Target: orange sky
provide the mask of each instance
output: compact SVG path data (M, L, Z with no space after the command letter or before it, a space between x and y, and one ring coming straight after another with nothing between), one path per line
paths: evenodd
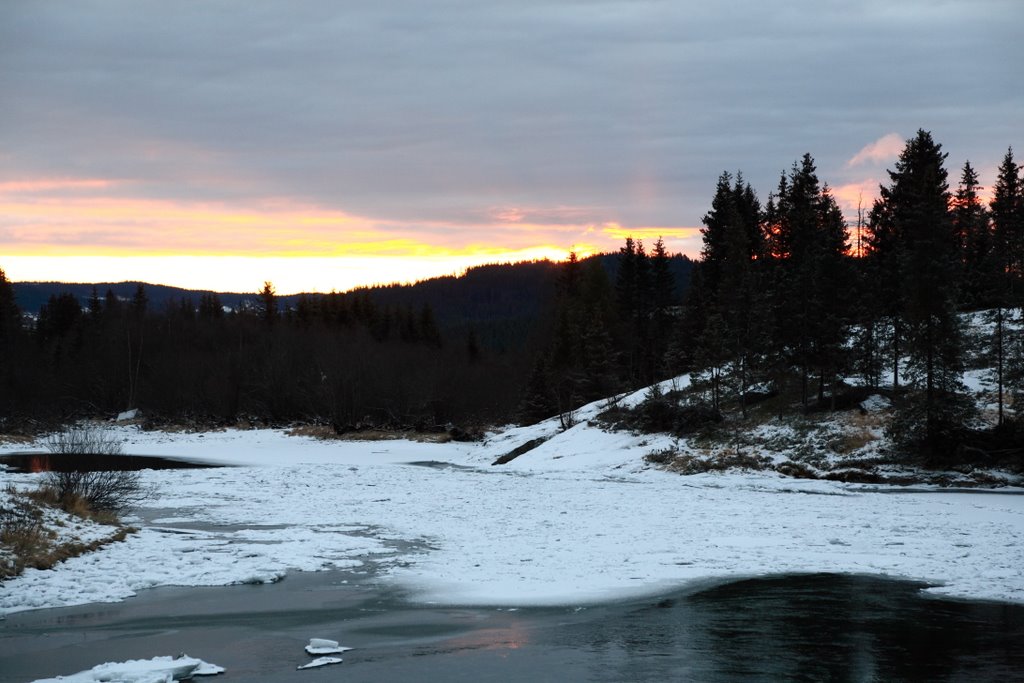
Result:
M617 249L628 234L652 242L662 235L671 251L695 252L699 243L698 229L678 226L623 226L616 223L527 223L528 208L505 208L493 211L491 222L469 225L432 221L408 222L374 219L284 198L241 203L186 201L131 196L137 189L132 182L99 178L51 178L0 182L0 226L5 227L0 264L11 280L106 281L136 280L194 288L227 291L257 290L268 279L283 293L342 290L361 285L405 282L461 272L468 267L489 263L548 258L561 261L571 249L582 255Z
M340 3L331 1L214 3L40 2L0 1L0 56L4 86L0 120L0 267L14 280L130 280L254 292L268 279L282 292L325 290L457 273L474 264L618 249L628 234L650 243L662 235L670 252L700 254L699 226L721 173L742 173L764 202L793 161L810 152L849 220L855 221L858 197L868 207L908 136L924 127L944 146L952 186L968 157L987 186L1008 145L1020 145L1022 90L1005 87L1019 75L1019 1L973 0L832 3L792 0L782 12L770 2L664 3L493 0L487 3Z
M699 228L675 225L623 225L613 220L593 222L602 209L592 207L504 205L481 212L481 220L414 220L364 216L305 200L273 196L232 202L160 197L147 182L115 178L33 177L0 182L0 266L12 281L52 281L85 282L133 280L220 291L256 291L269 279L280 293L343 291L357 286L414 281L462 272L469 267L489 263L542 259L563 260L571 250L582 256L617 250L628 235L651 245L660 235L670 251L698 257L701 245ZM853 230L859 202L866 214L876 196L884 168L893 162L902 147L897 134L887 134L864 146L846 162L844 182L831 189ZM954 190L960 173L950 167L950 185ZM982 178L993 177L996 169L981 169ZM981 193L987 202L991 189L985 186ZM818 170L825 182L828 172Z

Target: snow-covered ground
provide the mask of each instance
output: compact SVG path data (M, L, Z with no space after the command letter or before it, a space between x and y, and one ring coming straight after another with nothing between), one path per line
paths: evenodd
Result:
M277 580L289 572L345 567L367 572L367 579L403 587L413 600L488 605L582 604L742 577L784 572L855 572L919 579L936 584L932 591L947 595L1024 602L1024 495L877 490L832 482L788 479L773 473L718 473L685 477L648 467L642 456L677 444L672 437L609 433L586 423L601 407L597 403L577 411L578 425L561 433L556 421L494 433L484 444L431 444L402 441L322 441L273 430L229 431L198 434L144 432L133 426L111 427L127 453L193 459L238 466L209 469L146 471L143 478L160 492L133 522L142 530L129 538L46 571L31 570L0 586L0 612L124 599L144 588L163 585L213 585ZM494 459L537 437L549 437L545 443L505 465L491 466ZM0 481L30 482L35 475L0 474ZM0 452L27 449L22 445L0 447ZM642 393L622 400L637 402Z

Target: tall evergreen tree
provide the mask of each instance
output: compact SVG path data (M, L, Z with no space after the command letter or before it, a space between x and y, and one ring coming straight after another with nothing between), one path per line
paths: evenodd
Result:
M916 136L908 141L893 170L889 172L891 182L885 197L895 230L905 244L902 263L903 314L907 331L907 350L914 383L921 391L921 400L909 401L898 424L902 427L901 441L933 459L940 458L956 442L951 437L962 421L965 407L961 397L962 344L955 304L957 299L956 282L957 242L950 210L951 201L944 164L946 156L928 131L919 130Z
M685 323L697 340L693 355L695 370L707 373L711 384L712 405L717 408L721 399L721 385L726 373L726 364L730 365L741 410L746 413L745 397L765 335L759 261L763 259L765 251L760 219L761 209L755 193L738 172L734 183L731 174L724 173L719 176L710 210L704 217L702 257L693 285L697 288L688 300ZM695 325L695 316L699 317L704 325Z
M15 334L21 329L21 314L16 302L13 285L7 278L4 271L0 268L0 350L5 342L12 340Z
M1015 297L1019 295L1024 277L1024 181L1020 174L1020 168L1014 159L1012 147L1007 152L997 171L997 177L990 206L995 251L1002 256L1002 269L1008 281L1008 288L1013 291Z
M850 318L847 304L849 285L846 257L848 234L841 212L826 186L819 181L813 158L806 153L780 181L778 192L767 214L770 229L770 242L775 274L773 287L776 334L790 364L800 370L802 399L805 407L809 400L809 381L813 370L818 374L818 399L822 401L826 385L834 402L836 380L842 363L843 347Z
M960 255L958 261L960 268L958 275L961 284L962 298L965 304L972 307L992 305L1001 279L1000 268L994 249L988 214L979 194L981 188L977 174L968 160L963 167L960 183L953 199L953 228Z
M264 323L268 326L272 326L278 317L277 302L276 292L272 283L267 280L259 294L260 302L260 313Z
M672 320L670 310L675 300L674 279L670 270L670 258L663 240L660 236L655 243L651 256L651 352L655 379L661 379L665 373L664 359L669 341Z
M1009 386L1015 397L1019 394L1024 377L1024 358L1021 353L1021 341L1019 332L1013 333L1006 326L1007 308L1019 306L1024 295L1024 178L1020 176L1021 171L1013 156L1013 149L1009 148L998 169L991 202L989 206L992 226L992 258L995 275L992 303L995 307L993 349L996 366L995 371L998 393L998 420L1001 425L1004 420L1004 392Z
M628 384L635 385L653 381L654 366L650 332L652 303L651 298L651 264L642 241L627 237L618 255L618 269L615 288L617 308L619 313L619 334L624 352L623 376Z

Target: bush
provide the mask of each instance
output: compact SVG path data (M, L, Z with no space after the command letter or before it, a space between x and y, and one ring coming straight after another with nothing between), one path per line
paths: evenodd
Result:
M612 407L598 416L599 421L614 429L632 430L647 433L664 432L679 436L692 434L712 425L722 422L724 416L717 410L704 404L690 405L683 404L673 398L656 394L647 397L633 409L620 406Z
M89 425L79 425L56 432L45 439L44 444L48 451L55 455L120 455L122 451L121 443L112 437L108 432Z
M91 512L121 514L148 498L150 492L142 485L140 472L131 470L91 470L75 469L73 462L66 462L56 469L46 473L42 487L52 494L64 510L78 514ZM46 447L55 455L68 459L84 455L98 455L115 456L121 453L121 445L107 433L92 427L74 427L54 434L46 440Z

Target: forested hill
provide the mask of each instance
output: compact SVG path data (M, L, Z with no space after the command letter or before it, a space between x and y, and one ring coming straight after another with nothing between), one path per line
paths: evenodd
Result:
M67 293L73 295L87 309L94 287L99 297L103 298L108 290L121 300L126 301L130 300L137 290L139 282L135 281L113 283L109 282L89 283L36 282L14 282L13 286L17 304L22 311L36 316L51 297ZM190 299L197 303L203 295L214 294L209 290L193 290L163 285L143 283L150 305L156 310L162 310L172 303L176 305L183 299ZM232 309L237 309L246 301L256 300L256 293L217 293L223 305ZM296 300L296 297L281 297L282 301Z
M0 268L0 429L34 429L33 425L111 414L139 406L150 419L200 424L231 424L240 419L276 424L298 421L331 424L340 432L369 425L392 428L506 422L514 416L532 367L547 367L549 357L559 373L575 373L558 387L567 401L585 400L592 392L649 381L666 343L667 311L678 306L692 263L681 256L671 257L661 248L650 258L631 240L620 254L555 264L547 261L477 267L459 277L442 277L411 285L364 288L342 293L277 296L270 282L257 294L220 294L136 283L61 284L10 283ZM660 336L641 347L633 343L620 370L609 372L618 340L634 340L636 330L645 331L657 321ZM577 373L600 369L601 381L578 387ZM659 302L656 316L651 306L635 306L641 299ZM619 293L632 296L630 307L619 306Z
M471 268L464 275L437 277L413 284L377 286L365 289L379 308L420 310L425 306L431 308L441 332L460 335L472 327L486 346L498 349L522 341L522 335L553 301L559 265L547 260L508 264L493 264ZM12 282L19 309L36 316L52 296L69 293L87 309L94 290L103 299L108 290L123 301L129 301L138 290L139 281L113 283ZM197 306L203 297L215 293L209 290L195 290L144 283L150 310L161 311L187 300ZM694 263L685 256L677 255L669 261L677 293L685 292ZM259 293L219 292L217 296L222 305L232 310L258 305ZM598 255L611 281L615 281L618 268L618 254ZM304 294L278 296L278 310L286 311L295 307Z

